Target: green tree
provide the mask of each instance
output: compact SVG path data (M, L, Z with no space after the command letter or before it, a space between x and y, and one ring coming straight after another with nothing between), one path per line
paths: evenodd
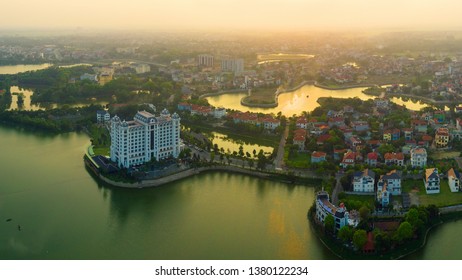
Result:
M374 241L375 247L377 250L378 251L384 251L389 250L391 245L391 241L388 235L388 234L385 233L380 231L377 231L374 235Z
M419 219L419 213L417 209L415 208L411 208L406 215L406 221L412 225L414 227L416 226Z
M333 233L334 232L335 222L334 217L331 215L327 215L325 219L324 218L324 223L325 231L329 233Z
M264 170L266 168L266 164L267 160L265 155L264 154L263 150L261 149L259 153L258 154L257 168L261 170Z
M402 223L401 223L397 231L397 240L401 242L407 239L410 239L413 235L413 229L412 225L408 222L404 222Z
M244 155L243 147L241 144L239 147L239 156L243 157Z
M361 220L366 221L369 217L370 211L368 207L366 206L362 206L359 210L359 212Z
M354 246L358 249L362 249L366 243L367 241L367 234L365 230L358 230L354 233L353 238L353 242Z
M338 231L337 235L342 241L346 243L347 242L351 241L351 240L353 236L353 232L352 228L348 226L344 226Z

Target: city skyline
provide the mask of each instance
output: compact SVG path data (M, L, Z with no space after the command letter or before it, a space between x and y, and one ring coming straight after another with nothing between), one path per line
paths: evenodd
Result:
M339 30L358 29L416 29L420 30L437 29L457 29L462 27L457 14L462 7L462 3L454 0L430 1L410 0L406 1L390 0L369 1L359 0L344 1L340 0L323 1L313 0L274 0L268 1L256 0L249 2L241 0L208 0L190 1L186 0L158 1L137 0L129 1L96 1L82 0L74 3L70 3L53 0L46 0L38 2L20 0L3 4L3 14L0 20L0 26L4 29L109 29L126 30L130 29L145 30L227 30L233 29L258 30L304 30L335 29Z

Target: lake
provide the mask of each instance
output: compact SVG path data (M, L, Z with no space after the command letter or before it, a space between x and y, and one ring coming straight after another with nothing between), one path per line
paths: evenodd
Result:
M82 157L89 140L86 135L73 133L54 136L35 134L12 128L0 127L0 146L2 150L2 159L0 163L0 236L0 259L329 259L333 257L315 237L306 218L306 214L314 198L314 187L261 180L247 176L217 172L203 174L157 188L147 189L122 189L103 186L94 180L85 169ZM16 226L21 225L21 232Z
M52 66L52 64L46 63L42 64L38 64L24 65L6 65L0 66L0 74L15 74L30 71L40 70L45 69L51 66Z
M274 149L273 147L255 144L248 142L231 138L227 135L215 132L211 132L210 138L213 144L217 144L219 149L223 148L226 153L229 149L230 153L233 153L234 151L239 152L239 148L242 144L244 154L247 152L253 155L253 151L255 150L257 154L261 149L267 155L272 153Z
M241 105L240 100L248 94L244 93L229 93L217 96L206 97L210 105L217 107L224 107L230 109L246 112L247 111L259 113L271 113L276 114L279 112L286 116L299 115L304 111L309 112L320 106L317 100L322 97L347 98L352 98L356 97L362 100L366 100L376 98L373 96L367 95L362 92L367 87L362 87L339 90L328 90L317 87L313 85L306 85L296 90L278 95L278 106L274 108L254 108ZM400 98L392 98L391 101L401 105L403 105L412 110L419 110L429 105L421 102L404 101Z

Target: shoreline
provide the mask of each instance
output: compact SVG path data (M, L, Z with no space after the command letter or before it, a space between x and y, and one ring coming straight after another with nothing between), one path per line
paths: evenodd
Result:
M99 170L99 168L91 158L87 151L84 156L85 165L90 169L92 174L105 183L115 187L138 189L143 188L147 188L158 187L173 182L188 178L202 173L219 171L231 173L237 173L268 180L277 180L284 183L292 183L303 184L303 181L291 180L290 178L286 178L285 174L272 173L246 169L240 167L234 166L219 165L213 166L194 168L189 168L176 173L155 179L143 180L136 182L127 182L115 181L103 175ZM296 178L299 180L321 180L321 178L316 178Z
M455 106L461 103L462 101L459 102L455 101L446 101L440 100L440 101L430 98L422 96L411 95L395 93L386 93L385 97L386 96L404 98L414 99L420 102L428 103L435 106L442 105L449 106L453 105ZM367 95L368 95L375 96L370 94L365 93Z
M279 95L287 93L290 93L299 89L306 85L310 85L327 90L343 90L347 89L356 88L369 87L376 86L376 84L360 84L345 86L338 87L334 88L320 84L316 81L312 80L306 80L291 88L287 89L283 89L279 88L275 91L274 96L274 103L254 103L246 101L247 96L241 98L240 103L243 107L244 106L251 108L274 108L279 105L278 100ZM219 96L224 94L243 93L245 94L245 91L240 89L235 89L237 90L221 91L213 93L207 93L199 96L200 99L215 96Z

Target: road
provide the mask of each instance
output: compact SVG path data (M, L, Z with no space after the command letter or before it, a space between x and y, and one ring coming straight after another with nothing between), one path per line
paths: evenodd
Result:
M284 146L285 148L286 140L287 138L289 133L289 129L288 125L286 125L285 129L280 141L276 158L274 162L274 163L276 170L279 170L283 168Z
M462 157L455 157L455 159L459 167L459 169L462 169Z
M342 184L341 184L340 180L344 174L339 172L337 172L335 177L336 179L336 184L332 192L332 199L331 197L332 202L334 205L338 205L338 194L344 191L343 188Z

